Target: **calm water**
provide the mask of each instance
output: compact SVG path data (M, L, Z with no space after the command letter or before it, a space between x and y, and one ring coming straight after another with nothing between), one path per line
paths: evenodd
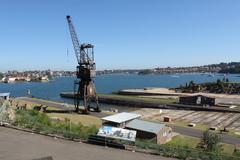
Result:
M154 87L176 87L180 85L180 84L185 85L186 82L192 81L199 83L210 81L216 81L217 79L221 79L225 76L223 74L214 74L214 78L206 74L202 75L203 74L187 74L165 75L147 75L125 74L116 74L114 75L102 75L98 76L95 80L97 91L99 93L108 93L115 92L121 89L135 88ZM30 90L33 96L39 98L52 100L57 101L65 102L68 100L60 98L59 94L60 92L71 91L73 90L73 82L75 79L75 77L63 77L59 78L55 78L53 81L43 83L33 82L29 83L27 82L22 83L8 84L0 83L0 92L10 92L12 96L27 96L27 91ZM226 76L230 81L240 82L240 75L232 74Z

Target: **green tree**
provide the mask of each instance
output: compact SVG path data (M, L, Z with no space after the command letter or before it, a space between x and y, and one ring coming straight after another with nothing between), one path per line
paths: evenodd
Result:
M196 84L195 85L194 81L191 80L189 83L188 87L192 89Z
M137 74L141 75L152 74L153 72L154 71L150 69L146 69L141 71Z
M1 72L0 75L0 80L3 78L3 74Z
M217 79L217 85L220 85L222 82L220 79Z
M226 83L229 83L229 79L227 77L226 79Z
M221 139L220 135L217 134L208 130L207 129L204 133L203 131L203 135L201 141L199 145L200 147L206 149L204 150L209 151L218 152L218 153L222 151L222 147L219 143Z

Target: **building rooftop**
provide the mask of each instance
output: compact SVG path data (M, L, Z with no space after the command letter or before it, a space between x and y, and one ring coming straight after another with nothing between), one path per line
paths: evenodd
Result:
M139 114L131 113L124 112L120 113L113 115L105 117L102 118L102 120L113 122L117 123L121 123L131 120L141 117L141 115Z
M9 97L10 95L10 93L0 93L0 97Z
M143 131L152 133L157 134L161 129L165 127L165 125L163 124L151 122L137 119L135 119L133 120L126 125L127 128Z

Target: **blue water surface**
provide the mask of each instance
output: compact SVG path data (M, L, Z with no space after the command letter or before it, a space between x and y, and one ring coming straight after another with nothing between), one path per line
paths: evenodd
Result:
M236 82L240 82L240 74L230 74L226 75L220 74L181 74L167 75L169 74L161 75L148 75L126 74L110 74L108 75L101 75L96 77L95 82L98 93L109 93L116 92L122 89L128 89L150 87L166 87L170 88L173 87L177 87L180 85L184 85L188 82L192 80L197 83L210 82L218 80L216 79L221 79L225 76L227 78L231 81ZM63 101L65 100L60 98L59 93L69 91L73 91L73 81L76 80L76 77L59 77L51 81L42 83L38 82L33 82L11 83L6 84L4 83L0 83L0 92L10 92L12 96L16 97L23 96L28 96L28 90L30 90L32 95L37 98L40 98L50 100L59 101Z

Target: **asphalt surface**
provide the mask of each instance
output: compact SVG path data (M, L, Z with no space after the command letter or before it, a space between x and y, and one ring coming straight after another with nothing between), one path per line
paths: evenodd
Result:
M173 132L175 132L185 135L194 137L201 138L203 134L203 131L195 129L185 127L181 127L172 125L168 125L173 129ZM235 137L225 134L218 134L221 136L221 140L223 143L236 144L240 144L240 138Z
M53 139L55 138L30 133L4 127L0 127L0 160L30 160L39 158L43 157L52 156L53 160L174 160L172 159L163 157L155 155L133 152L125 150L116 149L82 143L75 142L59 139Z
M173 131L184 135L200 138L202 137L203 131L191 128L175 126L171 125L169 126L172 127ZM26 98L20 98L26 101L43 105L50 106L62 109L66 109L66 106L62 105L64 104L48 101L38 99ZM224 134L221 134L221 141L225 143L234 144L240 144L240 138L235 137ZM107 115L103 113L99 113L91 112L91 115L96 116L101 118L102 117L106 116Z

